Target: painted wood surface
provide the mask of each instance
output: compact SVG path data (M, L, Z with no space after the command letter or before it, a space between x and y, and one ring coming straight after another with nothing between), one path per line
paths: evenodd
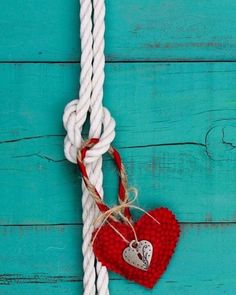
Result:
M139 189L139 203L146 209L161 205L169 206L175 211L182 222L227 221L235 221L236 192L236 153L234 147L236 140L236 88L235 79L236 65L231 63L178 63L166 64L152 63L142 64L109 64L106 69L105 103L111 110L117 122L117 131L116 146L120 149L128 171L130 183ZM81 222L80 193L80 183L78 169L65 160L62 149L64 133L61 120L63 108L66 102L76 97L78 89L78 64L27 64L1 64L0 71L3 83L0 92L2 103L0 110L0 125L3 126L2 141L0 145L0 172L1 202L0 221L4 224L27 224L70 223ZM114 203L117 184L117 175L113 164L107 156L105 164L105 188L110 204ZM19 201L15 202L17 194Z
M175 211L181 222L182 234L179 246L170 266L159 283L152 291L148 291L111 273L110 289L112 295L124 294L195 295L234 295L236 291L235 267L236 217L236 131L236 63L236 24L235 19L236 1L204 0L200 1L178 0L131 0L127 1L107 0L106 30L106 57L107 61L104 104L109 107L117 122L117 135L115 143L120 150L128 170L130 183L139 189L138 205L147 210L160 205L168 206ZM78 96L79 82L79 1L75 0L33 0L1 0L0 5L0 240L0 295L47 295L82 294L82 283L80 177L76 167L65 160L63 153L63 139L65 134L61 119L65 103ZM105 156L104 167L106 196L110 204L114 204L117 185L116 172L110 159Z
M107 9L106 18L107 27L106 34L106 59L111 61L124 60L236 60L236 25L235 21L236 9L236 2L232 0L203 0L199 1L181 0L131 0L127 1L113 0L106 0ZM45 0L1 0L0 17L1 21L0 30L0 61L79 61L79 0L59 0L55 1Z
M75 295L82 294L82 288L81 281L82 277L81 266L82 262L80 250L81 240L81 226L70 225L72 226L28 226L0 227L0 234L4 239L4 244L0 242L0 258L2 262L0 266L0 272L5 274L0 276L0 289L3 295L17 293L22 295L31 294L32 290L35 295L42 294L49 295L53 294L61 295L68 294ZM110 273L111 281L111 294L117 295L122 294L157 294L209 294L213 295L234 294L236 289L235 274L236 255L235 257L236 229L235 224L221 225L189 225L182 225L182 237L168 269L159 284L151 291L130 282L123 280L120 276Z

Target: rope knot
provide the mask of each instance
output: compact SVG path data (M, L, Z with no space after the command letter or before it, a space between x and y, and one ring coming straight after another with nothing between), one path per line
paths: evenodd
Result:
M93 147L99 142L99 138L92 138L87 140L82 143L81 149L78 150L77 157L77 163L79 162L83 162L85 158L87 151L91 149Z
M73 163L77 163L77 157L78 149L81 149L83 145L82 130L84 124L87 117L87 108L80 106L82 100L73 100L66 106L64 111L63 120L64 127L67 132L64 143L64 152L67 159ZM98 118L93 118L93 125L102 125L102 133L97 135L99 138L99 142L87 151L85 162L87 164L99 160L97 159L107 152L115 136L115 122L110 113L104 106L102 109L102 121Z

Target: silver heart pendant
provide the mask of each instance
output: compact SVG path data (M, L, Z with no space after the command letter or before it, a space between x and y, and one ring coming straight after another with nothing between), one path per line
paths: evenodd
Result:
M150 266L151 261L153 252L153 248L152 244L148 241L146 240L142 240L137 242L134 240L132 240L127 248L124 249L123 254L123 259L129 264L133 266L142 270L147 271L149 266Z

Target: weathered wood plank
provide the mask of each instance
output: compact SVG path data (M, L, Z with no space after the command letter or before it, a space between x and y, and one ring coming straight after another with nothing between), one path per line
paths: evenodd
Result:
M81 226L44 226L36 227L32 226L0 227L0 261L0 290L3 294L11 295L18 291L23 295L32 293L37 294L72 294L80 294L82 288L81 284L82 268L80 248ZM236 224L220 225L206 225L182 225L182 236L176 252L167 271L159 283L152 291L148 291L141 287L125 281L119 276L111 273L111 294L119 294L126 290L125 294L147 294L184 294L205 295L206 291L210 294L218 295L225 294L234 294L236 290L235 277L235 268L236 258L234 251L236 240Z
M235 221L235 212L236 202L235 198L236 168L236 161L213 161L206 154L204 146L184 145L120 149L128 172L130 185L138 187L139 193L138 204L146 210L159 206L167 206L173 209L181 221ZM21 224L68 223L81 222L81 193L80 189L81 183L79 172L75 166L65 161L61 151L63 143L63 138L48 138L17 142L0 146L1 162L0 167L1 203L0 220L1 224ZM116 203L117 181L117 175L113 163L106 158L104 165L105 175L105 186L106 200L112 205Z
M211 127L224 126L235 123L236 105L236 86L235 81L236 63L142 63L124 64L109 64L106 68L106 75L104 104L108 106L117 121L117 143L120 147L141 146L156 144L193 142L204 145L207 133L211 130L208 140L218 131ZM64 134L61 117L66 103L78 96L78 87L79 65L73 64L0 64L1 85L0 92L0 104L1 142L30 137L50 135L60 135Z
M236 60L236 24L235 20L236 8L236 2L232 0L219 0L185 1L171 0L166 1L147 0L131 1L107 0L106 5L107 9L106 18L107 29L106 36L106 55L108 60ZM0 60L9 61L79 61L79 5L77 0L59 0L55 1L41 0L24 0L2 0L0 6L0 37L2 41L0 46Z
M128 169L130 183L139 189L139 204L146 209L161 205L168 206L175 210L181 221L235 221L236 157L235 147L236 109L236 91L235 76L236 64L226 63L216 64L212 63L162 64L111 64L107 66L107 77L105 89L105 103L111 110L117 121L117 133L116 144L120 149ZM65 161L63 154L63 140L64 132L61 121L64 104L76 96L78 89L78 65L44 64L1 64L0 71L2 85L0 89L0 134L1 139L0 150L0 176L1 198L0 224L43 223L72 223L81 221L80 198L80 180L75 166ZM116 187L116 174L111 162L107 159L105 165L105 187L110 203L114 202Z

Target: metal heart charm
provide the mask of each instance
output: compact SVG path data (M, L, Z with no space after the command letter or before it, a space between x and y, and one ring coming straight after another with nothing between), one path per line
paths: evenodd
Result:
M123 254L123 259L129 264L137 268L142 270L147 271L149 266L150 266L151 261L153 252L153 248L152 244L148 241L146 240L142 240L138 242L134 240L132 240L127 248L124 249Z

